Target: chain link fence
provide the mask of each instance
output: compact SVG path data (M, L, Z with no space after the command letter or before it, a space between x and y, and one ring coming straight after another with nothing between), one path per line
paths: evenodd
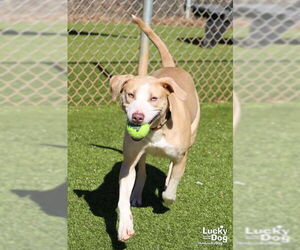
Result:
M46 104L57 105L66 103L66 45L66 2L59 0L44 1L32 0L20 0L10 1L2 0L0 3L0 105L37 105Z
M69 104L80 105L85 105L105 103L110 103L111 99L109 95L109 77L113 75L130 73L137 74L138 67L140 31L137 25L133 24L130 17L131 13L142 18L143 14L143 1L118 1L98 0L84 1L70 0L69 5L69 99ZM186 3L182 0L168 1L161 1L153 0L152 28L165 42L179 67L183 68L193 75L201 101L225 102L231 100L232 84L232 41L232 30L229 26L224 35L217 40L218 45L210 49L204 44L206 17L194 15L192 8L189 14L185 7ZM159 54L154 46L150 44L149 73L161 67ZM232 18L231 12L228 19ZM231 4L229 0L224 2Z
M286 102L299 101L300 93L300 67L299 53L300 37L300 0L288 0L284 1L274 0L234 0L234 29L233 36L235 40L234 53L234 88L242 102Z
M163 1L153 0L152 28L166 43L178 66L183 68L193 75L201 102L231 102L233 85L241 101L259 102L264 101L282 101L287 102L296 100L299 94L298 80L300 76L299 63L297 56L299 42L299 0L274 1L242 0L228 0L187 0ZM1 53L0 72L0 104L35 104L61 104L65 102L66 90L65 82L67 74L65 64L65 52L60 45L67 34L61 24L65 3L59 0L38 3L34 0L0 1L0 28L1 38L0 49ZM108 90L109 79L112 75L133 73L137 75L139 53L140 29L131 22L130 13L142 17L143 13L143 1L137 0L122 1L94 0L68 0L68 103L72 105L90 105L107 104L111 102ZM158 51L150 45L149 72L156 70L161 66Z

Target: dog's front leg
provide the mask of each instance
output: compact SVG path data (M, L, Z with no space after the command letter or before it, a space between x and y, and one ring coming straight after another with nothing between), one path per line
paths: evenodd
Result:
M139 160L142 154L141 152L139 153L135 152L135 153L126 151L124 154L124 160L121 167L119 178L119 200L118 204L119 212L119 220L118 239L121 241L125 241L134 235L133 223L133 219L132 214L130 208L130 197L134 184L136 175L135 166Z

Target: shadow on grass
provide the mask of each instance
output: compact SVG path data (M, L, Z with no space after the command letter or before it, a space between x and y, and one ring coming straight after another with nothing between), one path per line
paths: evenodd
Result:
M67 212L67 186L66 182L65 182L60 185L50 190L43 191L35 190L23 190L17 189L11 190L12 192L16 194L20 197L28 197L37 204L39 205L42 211L51 216L54 216L66 218Z
M201 47L205 47L203 48L210 47L207 45L209 45L205 38L203 37L187 37L183 38L179 38L177 39L178 41L187 43L195 45ZM221 38L216 41L217 44L214 45L216 45L220 44L227 45L233 45L233 39L229 38Z
M78 31L73 29L69 29L71 30L68 30L68 35L72 35L89 36L100 36L105 37L122 38L129 38L136 39L139 37L133 36L129 36L119 35L108 33L91 32L83 31Z
M96 189L91 191L87 190L73 190L78 197L83 197L87 203L93 215L103 217L105 222L106 230L110 237L113 249L126 249L126 244L117 240L117 229L116 231L118 215L116 210L118 202L119 194L118 176L122 162L116 162L109 173L105 176L102 184ZM143 193L143 203L142 207L153 207L153 212L159 214L164 213L169 210L163 205L161 195L163 191L165 179L166 177L164 173L152 165L146 165L147 178ZM103 145L98 147L106 148ZM158 189L158 195L156 193Z
M94 144L90 144L90 146L91 146L104 149L109 149L113 151L117 152L121 154L123 154L123 151L122 150L107 146L100 145Z
M65 218L67 217L67 181L49 190L38 190L14 189L10 191L22 198L27 197L37 204L43 212L50 216L55 216ZM38 145L43 146L64 149L68 147L64 145L52 144L43 143Z

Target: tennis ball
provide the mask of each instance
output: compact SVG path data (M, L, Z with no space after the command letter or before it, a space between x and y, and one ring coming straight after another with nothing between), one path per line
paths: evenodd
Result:
M141 139L147 136L150 131L150 124L146 123L147 124L137 125L130 123L128 123L127 126L127 131L130 136L134 139Z

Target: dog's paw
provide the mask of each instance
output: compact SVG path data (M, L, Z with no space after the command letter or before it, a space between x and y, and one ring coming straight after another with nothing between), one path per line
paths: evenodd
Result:
M171 205L176 199L176 193L172 193L165 191L162 193L162 197L163 199L165 204L167 205Z
M119 224L118 235L118 240L123 242L129 240L135 233L133 227L133 222L132 218L127 218L129 219L121 219Z
M130 202L132 207L138 207L142 206L142 197L140 196L133 196L132 198L131 196Z
M142 200L138 199L133 199L129 202L131 202L131 206L134 207L141 207L142 205Z

